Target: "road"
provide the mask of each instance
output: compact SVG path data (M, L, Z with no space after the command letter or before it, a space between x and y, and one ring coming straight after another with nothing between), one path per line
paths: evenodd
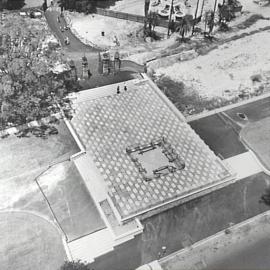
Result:
M247 150L240 140L239 135L233 127L230 122L227 122L221 114L216 114L196 120L189 123L195 131L204 141L216 155L222 158L229 158L236 155L246 152Z
M242 128L248 124L255 122L270 116L270 97L240 106L233 109L227 110L222 113L219 113L196 120L189 122L191 126L196 132L215 153L217 155L224 158L228 158L241 153L248 151L247 150L239 138L239 134ZM238 113L242 113L247 116L247 120L241 119L238 115Z
M270 236L266 235L265 239L259 241L252 245L243 247L243 249L231 254L229 258L225 256L220 260L211 265L212 264L208 265L206 270L219 270L223 269L230 270L269 270L270 262L270 256L269 258L270 250L270 244L269 237Z
M80 52L85 53L94 52L98 52L99 50L95 48L89 46L81 42L71 31L72 30L66 30L63 32L60 31L60 26L64 27L65 26L65 22L63 17L60 17L60 13L57 11L47 9L46 13L45 11L45 16L48 24L52 31L54 32L61 43L61 44L67 51L72 52ZM65 44L64 41L67 36L70 40L70 44L68 45ZM58 16L60 18L60 22L59 24L57 20Z

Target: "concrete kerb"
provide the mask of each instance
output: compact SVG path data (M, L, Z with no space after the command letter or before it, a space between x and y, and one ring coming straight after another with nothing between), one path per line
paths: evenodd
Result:
M207 241L216 239L223 235L224 235L226 229L227 231L228 227L232 233L233 233L238 230L242 228L240 227L246 226L255 221L258 220L265 218L266 218L270 219L270 212L269 210L265 212L248 219L236 224L227 227L227 228L199 241L188 247L184 248L169 255L163 258L162 258L158 261L160 265L164 262L164 263L177 256L181 256L181 254L188 252L189 252L195 248L200 246L207 242Z
M0 210L0 213L21 213L30 214L35 216L44 220L51 225L58 231L61 236L63 245L68 259L69 261L73 261L73 259L71 253L67 244L65 234L64 236L63 232L56 221L56 220L51 221L49 218L41 214L34 211L20 210L12 209L10 210Z
M64 121L68 129L76 143L80 150L80 151L76 153L71 156L70 155L70 160L75 160L73 159L77 158L86 153L86 149L76 132L69 120L68 121L65 117L64 120Z
M201 113L199 114L188 116L186 117L186 121L189 122L197 120L222 112L239 107L253 102L261 100L265 98L270 97L270 92L255 97L253 97L247 100L242 101L234 104L232 104L219 108L206 112Z

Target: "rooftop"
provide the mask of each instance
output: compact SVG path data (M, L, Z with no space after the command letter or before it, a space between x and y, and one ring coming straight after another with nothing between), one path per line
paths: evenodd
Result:
M101 176L108 195L116 208L122 219L130 217L184 196L203 187L223 181L231 177L231 173L191 128L185 121L183 117L173 106L155 85L149 80L133 80L125 82L128 91L123 91L123 85L120 85L121 94L116 94L117 85L111 85L81 92L74 104L76 112L72 121L72 125L82 141L93 161Z

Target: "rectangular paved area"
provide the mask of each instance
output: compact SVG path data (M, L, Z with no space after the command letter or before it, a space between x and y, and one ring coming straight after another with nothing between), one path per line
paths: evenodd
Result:
M160 205L171 200L182 196L203 186L209 185L225 179L230 176L229 172L203 141L199 137L168 104L166 100L157 89L147 81L137 84L130 80L127 85L129 91L123 91L121 85L121 94L116 94L117 85L111 85L101 89L93 89L80 94L79 101L75 105L76 113L72 121L73 126L83 142L105 181L109 195L114 203L122 218L145 211L151 207ZM184 161L186 166L184 170L174 172L149 182L143 181L143 177L130 159L126 152L126 148L135 144L145 144L164 136ZM104 96L101 95L104 90Z
M57 219L68 238L68 241L70 241L105 228L105 225L83 181L73 162L68 161L57 165L51 168L38 179L39 184L49 202L52 209Z
M247 151L245 147L240 140L239 135L233 128L229 122L224 122L222 117L219 113L214 115L208 116L200 119L189 122L190 125L194 130L201 138L208 145L212 151L214 151L216 155L220 156L225 159L233 156L238 155Z

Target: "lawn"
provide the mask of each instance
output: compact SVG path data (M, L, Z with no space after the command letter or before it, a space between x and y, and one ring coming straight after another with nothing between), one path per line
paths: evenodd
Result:
M58 127L59 134L50 136L46 139L43 139L32 136L28 138L17 138L16 136L12 136L0 140L0 150L1 154L0 159L0 180L21 175L43 167L48 166L53 163L68 159L73 154L79 151L78 147L63 121Z
M44 219L32 214L15 212L7 212L5 213L0 213L0 228L1 234L0 239L1 243L0 248L0 264L2 270L20 269L21 270L57 270L67 258L64 249L61 236L55 226L51 224Z
M100 216L90 195L87 190L81 177L73 162L67 161L53 167L45 174L40 177L38 181L43 191L48 199L55 214L63 229L68 237L69 242L70 241L82 236L104 228L106 228Z

